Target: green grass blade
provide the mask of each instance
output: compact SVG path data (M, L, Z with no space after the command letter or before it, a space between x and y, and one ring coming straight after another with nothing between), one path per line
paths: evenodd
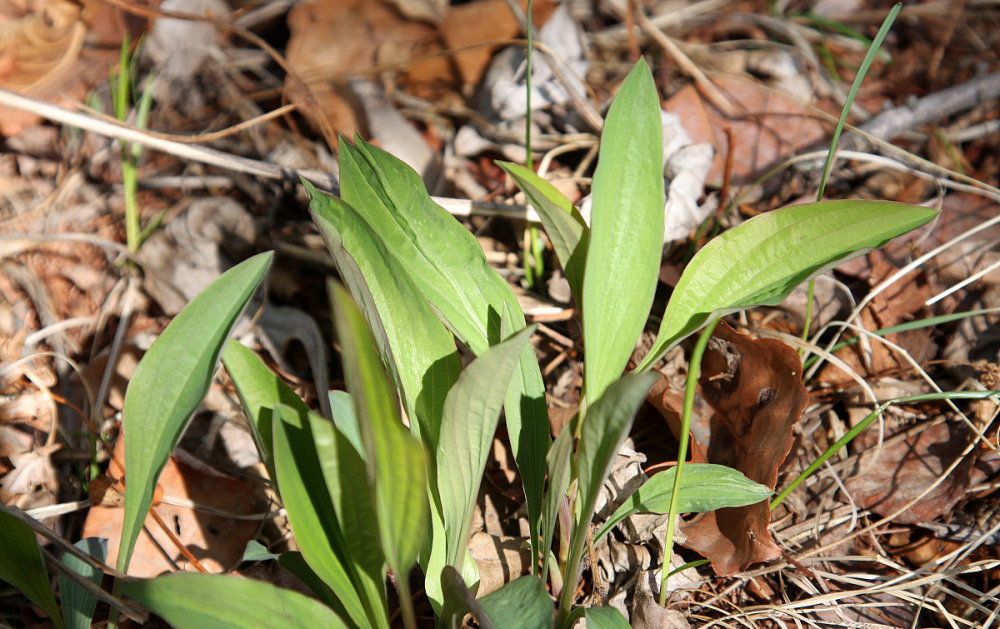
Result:
M554 442L547 456L549 485L544 500L542 519L542 548L544 553L541 577L543 583L547 581L552 544L560 506L567 492L571 478L571 467L574 443L573 436L573 431L568 424L560 433Z
M681 340L701 328L712 313L729 313L754 306L779 304L797 285L869 250L883 246L893 238L925 224L937 216L937 211L913 205L880 201L844 200L790 206L757 216L715 238L699 251L687 266L669 302L653 346L637 370L644 371Z
M213 377L217 361L232 327L262 280L271 262L272 253L263 253L255 256L226 272L196 296L168 326L142 358L127 389L122 418L125 443L126 490L122 533L117 569L125 573L144 520L152 501L152 494L158 477L192 415L204 398Z
M519 188L525 195L530 205L536 209L562 267L578 305L582 303L582 290L585 264L589 238L589 229L576 207L560 192L551 184L528 169L509 162L497 161L497 165L510 175Z
M340 601L341 607L335 610L345 619L360 627L367 627L377 620L379 604L372 605L369 588L365 587L366 576L358 571L354 563L351 551L354 541L346 538L342 529L333 496L326 485L323 458L337 453L324 444L318 443L312 429L320 425L291 406L279 404L274 407L273 437L276 478L295 538L304 559L312 569L331 589Z
M361 312L342 285L332 282L329 286L338 339L341 346L347 387L353 398L368 462L368 485L373 493L383 551L393 572L405 578L426 542L429 517L426 456L422 444L402 424L395 395L376 353L374 341Z
M401 397L415 432L432 448L436 447L445 397L461 371L461 363L452 337L414 283L413 269L400 264L373 229L352 207L340 199L319 192L306 183L311 199L311 212L325 239L343 280L364 314L384 363Z
M583 286L583 334L587 357L584 378L586 397L592 401L600 398L608 386L620 377L646 322L653 299L661 257L664 220L664 204L662 126L658 96L651 72L644 61L640 60L623 84L612 105L602 136L599 160L593 183L593 207Z
M267 582L229 576L192 573L178 573L124 585L121 590L123 594L148 608L178 629L245 629L250 622L257 629L314 629L320 627L327 629L351 629L348 625L331 610L320 602L297 592L281 588Z
M487 460L490 452L506 390L520 355L537 326L530 326L511 338L487 350L464 370L448 394L444 410L437 460L438 472L438 487L447 539L447 562L460 571L466 559L471 522Z
M897 3L887 16L870 47L857 73L849 93L842 108L841 114L831 142L831 147L826 160L817 192L817 201L821 201L824 193L826 183L834 162L838 142L850 110L863 81L889 30L902 7L902 3Z
M65 629L65 624L49 584L49 580L42 553L32 529L9 513L6 507L0 505L0 580L8 582L26 596L48 614L58 629Z
M90 629L97 603L97 598L67 576L59 575L59 588L63 611L68 629ZM86 563L73 555L67 553L60 559L68 569L99 587L103 576L102 571ZM85 538L73 545L82 551L103 562L107 554L107 540L102 538Z
M748 479L741 472L729 467L712 464L689 464L685 468L681 481L678 513L700 513L727 507L736 507L757 503L770 497L774 493L766 487ZM595 543L626 517L638 513L666 513L669 509L677 468L671 468L652 477L627 499L601 527L594 536Z

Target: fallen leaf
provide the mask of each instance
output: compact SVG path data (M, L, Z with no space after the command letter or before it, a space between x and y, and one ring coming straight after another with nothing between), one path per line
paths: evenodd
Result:
M54 495L58 488L58 482L56 473L50 458L51 454L61 449L62 444L58 443L52 445L37 447L32 451L16 454L12 454L9 458L14 468L0 480L0 488L12 494L19 495L26 495L34 493L39 485Z
M808 393L801 381L802 368L798 354L784 343L771 339L755 339L737 332L721 321L710 342L701 367L700 385L703 393L717 413L708 454L709 462L731 466L744 473L748 478L773 489L777 483L778 469L790 451L794 440L792 431L808 401ZM722 576L729 576L747 569L751 564L781 557L781 551L769 533L770 511L767 501L744 507L722 509L699 516L681 527L689 539L683 544L710 559L715 572Z
M475 561L480 575L480 582L477 595L482 596L498 589L507 583L529 572L530 568L531 554L527 538L511 537L496 537L480 531L474 534L469 542L469 549L472 557Z
M781 92L744 78L733 76L723 76L712 80L739 110L746 112L743 119L735 120L728 119L711 105L704 102L693 85L685 86L664 104L664 109L680 117L685 128L695 143L710 142L715 148L715 157L706 181L709 185L718 186L722 184L728 152L732 151L732 184L737 185L750 184L759 176L804 149L824 139L831 126L821 121L803 105ZM726 128L732 131L733 144L730 148Z
M175 455L169 459L158 481L158 490L162 486L163 502L153 508L181 542L208 571L215 573L225 572L239 563L247 542L255 537L260 521L252 519L236 519L176 505L170 503L185 501L213 511L246 515L263 511L255 502L252 490L244 483L224 476L194 460L182 461ZM128 575L150 579L162 573L193 569L152 516L147 515L142 533L139 537L129 566ZM92 505L84 525L82 537L102 537L108 539L107 563L114 566L119 548L124 509ZM113 461L108 467L108 475L114 482L121 479L121 469ZM124 440L120 437L115 449L116 460L124 461Z

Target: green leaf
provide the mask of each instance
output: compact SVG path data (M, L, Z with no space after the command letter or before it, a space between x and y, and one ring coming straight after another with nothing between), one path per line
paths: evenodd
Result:
M506 391L521 354L537 326L532 325L503 342L488 349L465 369L447 396L441 430L441 437L436 458L438 469L438 486L447 538L447 562L460 570L466 558L471 521Z
M403 401L414 431L432 446L436 446L445 397L461 370L461 363L453 340L415 284L409 272L414 270L401 264L388 251L380 238L352 207L337 198L319 192L305 183L311 198L311 212L324 237L345 283L364 314L384 363Z
M774 492L765 486L750 480L737 470L723 465L690 463L685 466L681 482L678 513L696 513L712 511L716 509L749 505L768 499ZM595 543L617 524L630 515L638 513L668 513L677 468L672 468L653 476L628 498L602 526L594 536Z
M329 398L332 415L334 423L340 431L350 442L355 448L363 459L365 454L358 420L354 410L354 401L350 394L344 391L329 391Z
M568 616L578 574L578 569L598 493L611 468L613 462L630 429L636 413L659 374L627 374L607 388L604 395L590 406L580 428L580 438L578 460L578 498L580 502L579 519L571 537L569 558L567 562L559 613L560 624Z
M477 600L482 612L494 621L494 625L506 629L550 629L553 621L553 603L540 579L532 576L523 576L506 584L497 590L485 595Z
M321 424L290 406L279 404L274 407L274 458L276 478L295 538L305 560L312 569L335 593L342 606L334 610L360 627L375 625L385 607L384 593L380 596L372 582L377 578L358 569L352 557L351 547L342 530L334 499L325 482L324 458L337 455L337 450L322 440L317 440L314 432Z
M658 96L651 72L641 58L624 82L611 107L602 136L599 161L593 180L593 208L583 287L583 334L587 358L585 368L585 390L588 401L600 398L608 386L620 377L647 320L655 290L661 258L664 222L664 203L662 126Z
M312 569L304 558L301 552L289 551L277 556L277 562L283 567L300 579L303 583L313 591L320 600L332 609L337 610L343 607L335 593Z
M217 361L232 327L262 280L271 262L272 253L263 253L253 257L226 272L202 291L177 315L142 358L127 389L122 418L125 443L125 465L127 482L121 540L116 569L126 572L136 540L152 501L152 494L158 477L192 415L204 398L213 377Z
M418 174L397 158L357 138L357 147L341 142L341 184L344 201L350 203L379 236L401 265L410 275L421 293L444 319L452 331L477 355L503 338L501 327L503 304L512 310L512 333L526 327L523 314L511 288L488 264L479 244L470 232L430 198ZM549 445L547 412L542 377L532 349L526 346L505 399L506 422L514 456L524 483L531 529L537 530L544 484L545 456Z
M68 576L59 575L59 588L67 629L90 629L98 599ZM70 570L99 587L104 573L69 553L65 553L61 559L62 563ZM92 538L80 539L74 546L103 563L107 554L107 540L103 538Z
M0 505L0 580L8 582L30 599L49 615L58 629L62 629L66 627L50 587L43 556L34 533L28 525L22 522L9 513L6 507Z
M399 414L397 400L375 350L374 340L359 309L341 284L330 281L329 288L337 335L341 348L347 387L354 400L368 463L367 470L368 485L373 493L383 551L395 574L405 578L426 541L429 513L427 486L426 456L422 444L403 425Z
M551 629L553 620L553 605L541 581L536 577L524 576L508 583L497 590L478 599L468 588L460 574L451 566L446 566L442 572L441 578L446 604L438 626L458 627L465 613L473 613L481 629Z
M892 239L934 219L939 212L918 206L881 201L843 200L791 206L760 215L716 237L698 252L687 266L667 306L655 343L637 370L646 370L676 344L702 327L713 312L728 313L755 306L779 304L800 283L823 273L846 261L886 244Z
M228 343L222 355L222 362L233 382L245 414L251 427L251 433L260 456L267 469L271 479L276 479L273 460L272 426L274 406L280 403L288 405L303 413L309 410L299 396L268 368L256 353L239 343Z
M573 431L570 424L564 427L554 442L547 456L549 484L545 497L543 508L542 527L542 549L546 552L543 561L542 582L546 581L549 562L549 549L551 549L560 506L567 492L571 478L571 467L573 452Z
M586 609L584 613L584 618L586 618L588 629L630 629L630 625L620 611L612 607L592 607Z
M578 209L558 190L551 184L527 168L512 163L497 161L497 165L510 175L521 191L525 194L530 205L536 209L554 249L579 306L582 302L582 290L585 264L589 238L589 229Z
M177 573L169 575L122 585L121 591L124 595L142 604L178 629L244 629L250 623L258 629L314 629L318 627L333 629L351 629L349 625L322 603L297 592L277 587L267 582L230 576L193 573Z

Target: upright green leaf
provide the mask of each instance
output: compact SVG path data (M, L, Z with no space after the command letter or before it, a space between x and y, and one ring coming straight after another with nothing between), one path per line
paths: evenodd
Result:
M603 396L590 406L581 427L578 460L578 482L579 518L572 534L562 596L560 600L559 615L560 625L567 618L575 589L578 568L597 497L603 483L610 472L611 466L632 425L635 415L659 374L627 374L607 388Z
M142 358L127 389L122 417L125 445L126 490L122 533L117 569L125 573L144 519L151 505L153 491L158 477L192 415L206 395L220 354L233 325L264 277L272 258L272 253L263 253L249 259L223 274L196 296L168 326Z
M334 423L340 431L354 446L363 459L365 456L364 447L361 436L361 429L355 412L353 399L350 394L344 391L329 391L329 397L330 405Z
M68 629L90 629L97 603L97 597L67 576L59 575L59 588L63 611ZM86 563L73 555L66 553L60 560L70 570L99 587L103 576L103 571ZM104 562L107 552L107 539L91 537L79 540L74 546L98 560Z
M571 478L571 467L574 443L573 436L573 430L567 425L559 434L547 455L549 483L544 502L542 518L542 548L545 554L543 558L542 581L547 581L550 554L560 506L567 492Z
M306 183L311 199L311 212L325 239L342 277L362 311L373 334L383 361L403 399L407 414L416 433L431 444L437 443L440 420L446 394L457 378L462 366L453 339L422 295L410 273L414 269L402 264L393 257L375 231L353 208L337 198L319 192Z
M497 164L512 177L519 188L525 195L530 205L537 211L562 267L573 294L577 298L578 305L582 303L582 290L585 264L589 239L589 229L578 209L554 186L527 168L511 163L498 161Z
M222 356L222 362L232 380L251 428L251 433L261 459L268 471L272 480L276 478L273 461L272 422L274 406L280 403L288 405L303 413L310 410L293 390L289 387L252 351L241 344L236 342L227 344Z
M744 506L766 500L774 493L765 486L750 480L737 470L722 465L689 463L685 467L681 480L678 513L696 513L712 511L720 508ZM638 513L668 513L677 468L671 468L652 477L630 496L625 501L594 535L595 543L616 525L628 516Z
M664 203L662 126L658 96L651 73L644 60L640 59L621 87L612 105L603 131L599 159L593 182L593 205L590 234L583 285L583 334L587 357L584 382L588 400L600 399L608 385L620 378L648 317L655 290L661 256L664 221Z
M702 327L713 312L729 313L754 306L779 304L800 283L823 273L846 261L886 244L892 239L934 219L939 212L918 206L881 201L843 200L791 206L760 215L716 237L698 252L687 266L667 306L655 343L638 369L646 370L676 344Z
M385 626L386 605L383 586L380 577L381 569L376 575L358 568L352 553L357 541L348 539L341 527L335 501L325 481L324 459L337 456L340 449L316 434L326 420L279 403L274 409L273 437L276 478L295 538L304 559L312 569L333 591L343 606L335 611L359 627ZM367 563L373 559L369 556L358 558Z
M6 507L0 505L0 579L9 583L19 590L49 615L58 629L66 629L63 619L50 587L43 556L32 529L9 513Z
M356 147L342 141L341 166L342 195L379 235L404 269L408 271L422 294L442 316L452 330L477 356L502 338L501 321L504 303L512 310L512 333L525 327L523 314L511 288L488 264L480 246L470 232L431 199L417 173L401 161L358 138ZM526 346L505 399L506 421L514 455L524 483L531 529L537 530L544 483L545 457L549 444L547 411L541 374L532 349Z
M429 512L426 459L423 447L419 440L407 431L400 418L397 400L376 353L374 340L362 314L345 289L337 283L330 281L329 288L337 334L341 346L347 387L354 400L366 453L368 485L373 493L383 551L394 572L404 580L426 541Z
M251 625L260 629L314 629L321 627L328 629L351 629L335 612L318 601L297 592L281 588L267 582L230 576L193 573L176 573L152 579L143 580L123 585L121 589L123 595L140 603L178 629L243 629Z
M438 486L447 538L447 562L460 570L466 558L471 521L506 391L521 353L537 326L532 325L505 341L488 349L465 369L447 396L441 430L441 437L436 458L438 469Z

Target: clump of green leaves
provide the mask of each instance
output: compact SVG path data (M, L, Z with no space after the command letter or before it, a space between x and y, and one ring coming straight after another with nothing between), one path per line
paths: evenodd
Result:
M663 226L662 140L658 99L650 70L641 60L624 82L609 113L593 184L594 210L589 227L565 197L527 168L502 163L539 213L582 312L586 354L583 405L569 428L551 442L542 378L529 339L532 332L509 285L488 265L475 237L430 198L418 175L398 160L363 141L341 142L341 199L324 194L307 184L313 214L344 281L328 287L349 391L331 394L332 417L317 416L250 351L225 339L269 267L271 254L260 254L226 273L189 304L148 351L130 384L123 413L128 477L119 570L126 569L158 476L189 419L205 395L220 356L238 391L260 454L286 510L300 550L277 558L313 589L320 602L269 584L216 575L174 575L122 585L119 591L181 627L242 627L248 614L265 626L389 627L386 574L395 573L405 626L416 627L406 575L418 563L440 627L454 626L470 611L482 625L534 629L566 628L582 615L599 627L624 626L617 610L572 608L580 566L598 494L656 376L646 371L667 350L725 313L782 300L800 282L930 220L936 213L916 206L865 201L822 203L788 208L762 215L715 238L691 260L668 305L653 349L635 374L621 375L651 309L660 261ZM467 549L472 513L501 409L524 486L531 532L532 572L477 600L478 573ZM693 465L647 482L597 534L634 512L674 509L693 512L757 503L772 492L724 466ZM558 512L575 485L567 558L561 565L563 588L556 611L544 587ZM16 583L45 609L53 608L35 559ZM463 370L455 340L460 341L478 357ZM28 539L9 538L22 555Z

